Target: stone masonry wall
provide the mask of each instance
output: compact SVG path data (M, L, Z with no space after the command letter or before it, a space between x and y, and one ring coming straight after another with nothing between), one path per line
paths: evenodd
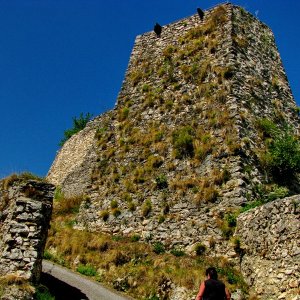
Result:
M16 180L7 187L3 188L0 193L1 197L0 201L2 209L0 213L0 227L1 231L0 242L0 274L1 278L15 277L16 281L21 280L25 282L33 283L38 281L41 271L42 256L47 236L52 210L52 202L54 189L53 185L32 180L24 181ZM27 299L20 290L16 289L13 292L9 287L5 292L4 299Z
M242 246L245 252L241 262L241 270L248 283L263 300L277 300L279 299L292 300L300 299L300 230L300 195L295 196L275 201L249 211L239 216L237 223L237 230L235 235L240 238Z
M108 113L100 116L89 122L84 129L70 138L59 151L46 177L48 181L57 186L61 187L66 196L82 195L91 184L91 178L93 169L96 163L96 145L95 134L97 130L101 125L112 113Z

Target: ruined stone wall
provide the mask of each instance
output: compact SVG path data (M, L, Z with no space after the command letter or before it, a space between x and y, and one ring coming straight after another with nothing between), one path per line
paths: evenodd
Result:
M67 140L63 146L58 152L54 161L46 177L48 181L57 186L61 187L63 192L67 196L82 195L91 184L91 178L93 170L96 164L97 155L95 135L96 131L107 118L109 118L111 113L107 113L100 116L89 122L85 128L78 133L74 135L68 140Z
M272 202L251 210L239 216L237 226L236 237L240 238L242 247L245 251L241 263L241 270L248 283L263 300L267 300L287 299L285 300L299 299L300 285L300 195L295 196Z
M3 299L30 299L30 289L23 289L21 284L38 282L41 271L42 256L47 236L52 210L52 202L54 189L53 185L32 180L24 181L17 179L8 185L8 186L1 188L0 199L1 206L0 219L0 274L2 283L7 280L10 283L4 291ZM19 284L19 288L14 287L14 283ZM31 289L31 293L35 290Z

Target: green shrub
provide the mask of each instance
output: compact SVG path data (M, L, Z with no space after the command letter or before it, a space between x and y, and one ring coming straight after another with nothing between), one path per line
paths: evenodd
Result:
M153 247L153 251L157 254L165 253L165 249L164 245L160 242L155 242L157 243L154 243Z
M72 136L86 127L87 123L91 120L92 116L90 113L86 113L84 116L83 113L80 113L80 115L77 119L77 117L73 117L73 127L64 131L64 136L61 141L60 140L59 146L63 146L66 141L72 137Z
M197 256L202 256L206 251L206 247L205 245L201 243L197 243L194 248L194 252L195 251Z
M96 270L93 266L89 265L79 265L77 268L77 272L78 272L84 275L89 276L95 276L97 275L97 271Z
M288 132L284 132L281 134L276 136L269 146L268 153L269 158L267 162L268 167L270 168L274 177L280 177L277 179L286 179L290 178L294 175L300 171L300 145L299 140Z
M262 132L265 138L266 137L270 137L275 135L278 131L278 129L275 123L272 121L266 118L262 118L257 121L257 124L259 128Z
M134 234L135 235L131 236L131 241L134 242L138 242L140 239L141 238L140 235Z
M289 191L288 188L280 186L279 188L276 184L274 188L267 196L267 199L268 201L272 201L277 199L281 199L288 196L289 195Z
M170 253L175 256L178 257L180 257L185 256L185 252L182 250L174 248L174 249L171 250Z
M243 207L240 209L240 213L246 212L247 211L251 209L262 205L263 203L262 201L258 200L254 201L252 201L248 203Z
M194 155L193 136L193 131L191 127L187 126L173 132L172 137L172 141L175 151L175 157L177 158L181 158Z
M233 234L236 226L237 217L237 213L230 213L226 215L225 216L223 220L222 220L220 228L222 232L223 237L228 240Z
M226 215L225 219L229 227L235 227L236 225L236 219L237 219L235 214L229 214L227 215Z
M47 250L45 250L43 254L43 258L47 260L51 260L53 257L53 255Z
M166 189L168 186L168 182L166 176L162 174L162 175L157 176L155 179L156 183L156 187L159 189Z

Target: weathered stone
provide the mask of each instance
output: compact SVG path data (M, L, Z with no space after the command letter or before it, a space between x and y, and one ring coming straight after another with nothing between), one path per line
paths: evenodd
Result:
M0 224L0 276L5 276L11 274L20 276L29 284L38 280L40 275L42 253L46 240L52 209L52 202L54 189L53 185L30 180L25 182L17 181L8 187L9 203L4 212L7 216L4 222ZM10 285L4 289L2 299L11 299L18 300L33 299L34 288L25 290L20 286ZM30 198L24 195L29 188L35 191ZM2 193L0 187L0 199Z
M238 219L237 229L235 235L240 238L242 244L245 250L245 254L242 259L241 265L244 276L251 283L255 290L265 297L271 293L275 300L278 295L278 299L291 299L297 294L297 290L300 273L299 263L300 261L300 254L289 256L290 251L293 246L293 241L300 241L300 215L296 213L290 208L300 204L300 195L295 196L275 201L240 215ZM266 224L265 219L266 217L268 221ZM276 211L276 215L272 213ZM284 232L281 228L285 228ZM284 233L284 238L281 237Z

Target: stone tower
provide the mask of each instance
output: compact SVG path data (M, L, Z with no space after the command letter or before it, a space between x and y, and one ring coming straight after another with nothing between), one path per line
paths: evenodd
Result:
M233 258L237 255L227 241L226 217L250 201L257 199L261 187L267 184L269 189L275 186L266 174L262 157L267 147L268 139L267 125L274 124L280 129L287 125L297 134L298 126L297 108L277 49L272 31L264 24L243 9L231 4L223 4L204 12L204 19L197 14L164 26L160 35L150 32L137 36L123 84L114 109L96 118L88 124L86 128L68 140L58 153L47 177L50 182L60 186L66 195L86 194L77 219L77 227L114 234L139 235L143 241L162 241L167 248L182 247L187 251L200 241L213 253Z
M259 156L266 146L264 133L259 125L264 120L269 120L280 126L287 124L296 130L298 118L294 101L271 30L264 24L241 8L230 4L224 4L205 11L203 20L196 14L163 27L159 37L153 31L137 36L123 84L115 108L91 121L84 130L71 138L59 152L48 174L48 181L61 186L66 195L85 194L90 198L82 205L78 220L79 227L119 234L137 234L146 240L153 239L161 241L170 247L178 245L188 248L200 240L209 246L213 243L215 252L219 254L229 253L222 230L224 216L237 208L254 199L257 186L267 181Z

